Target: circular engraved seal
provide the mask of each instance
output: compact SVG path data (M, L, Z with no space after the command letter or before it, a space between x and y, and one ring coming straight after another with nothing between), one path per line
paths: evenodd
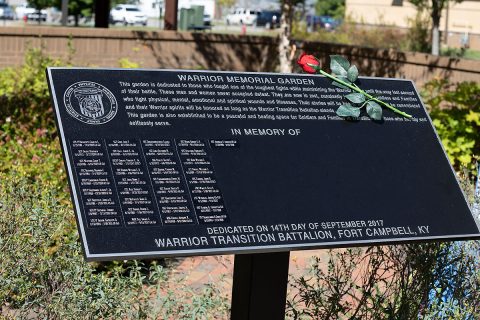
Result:
M84 123L98 125L106 123L112 119L117 114L118 105L115 97L112 92L102 85L89 81L81 81L75 83L68 87L64 94L64 104L68 113L73 117Z

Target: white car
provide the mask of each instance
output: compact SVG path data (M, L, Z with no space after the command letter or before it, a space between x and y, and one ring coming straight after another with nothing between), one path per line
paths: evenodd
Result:
M123 25L134 24L140 24L146 26L148 18L138 7L134 5L120 4L113 8L110 13L110 21L113 25L118 22L125 24Z
M30 6L26 3L16 6L15 11L16 19L21 19L21 20L25 19L25 17L29 20L33 20L37 21L39 20L46 21L47 19L47 11L44 9L38 11L34 8Z
M0 19L7 20L7 19L12 20L14 19L14 13L11 7L6 3L0 2Z
M243 25L241 24L252 25L256 23L257 17L260 12L256 10L240 8L236 8L232 13L227 15L226 18L226 24L228 25L232 24L233 25L238 24Z

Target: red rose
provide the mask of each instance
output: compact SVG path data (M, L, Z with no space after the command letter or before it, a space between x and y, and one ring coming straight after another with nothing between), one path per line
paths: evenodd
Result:
M319 67L319 61L312 55L308 55L304 53L302 53L299 58L298 57L297 63L304 71L308 73L315 74L317 71L313 66Z

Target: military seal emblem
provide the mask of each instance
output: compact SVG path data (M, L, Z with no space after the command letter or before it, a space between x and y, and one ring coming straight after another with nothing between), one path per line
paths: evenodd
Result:
M117 114L118 105L115 97L112 92L102 85L89 81L81 81L75 83L68 87L64 94L64 104L68 113L76 119L84 123L95 125L105 124L112 119Z

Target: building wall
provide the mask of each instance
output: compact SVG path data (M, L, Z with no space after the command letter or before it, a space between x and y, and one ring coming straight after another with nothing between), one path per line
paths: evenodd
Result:
M0 68L21 65L26 48L43 46L46 53L50 56L68 58L68 42L71 41L75 49L72 64L76 66L109 67L119 67L119 59L126 58L137 63L143 68L167 68L273 72L277 70L278 57L277 48L278 44L277 39L269 37L256 37L235 35L163 31L159 32L147 32L128 30L46 27L0 27ZM314 54L322 61L322 65L329 66L329 54L340 54L346 56L359 67L361 75L385 77L394 77L412 79L419 86L434 77L449 78L452 82L467 81L480 82L480 61L433 56L428 54L404 52L316 42L305 42L299 49ZM295 72L301 71L296 67Z
M415 19L416 11L416 7L412 5L409 1L404 0L402 6L392 6L393 0L346 0L346 15L352 18L356 21L368 24L391 24L400 27L408 27L408 19ZM448 28L449 32L480 34L480 1L470 1L466 0L460 3L456 3L453 1L449 1L449 11ZM442 18L440 24L442 32L446 26L446 8L442 13Z

